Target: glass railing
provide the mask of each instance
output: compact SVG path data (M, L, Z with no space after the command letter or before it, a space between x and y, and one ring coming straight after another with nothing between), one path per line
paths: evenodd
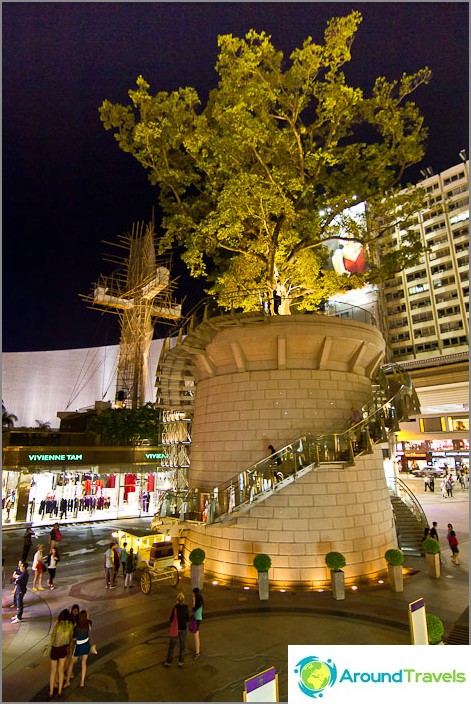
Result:
M399 430L399 422L409 418L409 412L419 410L417 398L408 374L395 363L381 368L376 376L373 397L362 407L363 421L342 429L339 433L315 435L307 434L247 468L226 481L211 489L195 489L177 492L167 492L161 507L161 516L171 516L189 520L203 521L209 524L219 521L271 494L293 480L307 468L314 468L324 463L340 462L347 466L353 465L356 456L372 453L374 443L387 442L390 433ZM413 511L422 511L419 504Z

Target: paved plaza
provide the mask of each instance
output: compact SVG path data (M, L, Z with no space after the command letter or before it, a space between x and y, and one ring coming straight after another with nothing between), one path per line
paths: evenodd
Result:
M105 590L102 555L113 531L113 522L98 524L70 524L65 527L55 591L27 592L23 624L11 624L10 589L6 584L2 594L3 701L47 701L50 662L40 654L59 611L76 603L90 612L98 656L90 655L85 688L79 689L77 675L64 693L64 701L170 702L201 701L241 701L244 680L273 665L279 674L280 700L287 701L287 645L292 644L389 644L406 645L410 643L407 609L411 601L424 596L428 611L441 617L449 634L468 606L468 492L458 489L452 500L423 491L423 482L418 479L406 479L408 484L418 496L430 522L437 520L443 547L442 577L435 581L428 576L425 558L407 556L405 565L412 570L405 580L405 593L393 594L386 584L358 584L357 590L347 590L345 601L335 601L330 592L271 590L269 602L261 602L255 589L245 590L240 586L225 587L207 582L204 587L205 607L201 635L201 658L195 662L193 636L188 634L185 667L162 668L162 662L166 657L168 621L176 590L163 583L154 586L149 597L142 594L138 586L125 592L121 576L115 590ZM23 528L12 527L2 533L7 578L21 553ZM452 564L445 537L447 522L453 523L460 541L462 564L458 568ZM189 598L192 591L186 571L179 586ZM46 543L48 527L34 529L39 539Z

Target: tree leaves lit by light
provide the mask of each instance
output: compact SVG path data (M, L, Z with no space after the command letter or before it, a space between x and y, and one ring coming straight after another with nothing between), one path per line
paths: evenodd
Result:
M133 155L147 172L151 183L157 186L163 214L161 248L182 247L184 260L193 276L207 279L209 292L224 307L251 311L265 304L271 313L287 314L295 310L314 310L331 295L389 278L418 259L422 246L409 226L423 203L423 192L411 188L405 196L399 193L406 169L422 159L427 132L420 112L409 96L430 80L431 74L427 67L393 81L378 77L368 93L347 83L342 67L350 60L354 38L362 19L358 11L328 21L322 43L318 44L310 37L286 59L265 32L249 31L243 39L224 34L218 38L219 54L215 66L220 79L204 106L192 87L154 94L142 75L137 80L136 89L129 91L131 105L124 106L105 100L99 110L105 129L112 130L121 149ZM340 274L328 267L328 242L344 239L361 243L367 252L369 265L367 272ZM379 241L390 238L395 223L408 233L399 252L379 257ZM363 218L349 214L349 206L366 201L367 210Z

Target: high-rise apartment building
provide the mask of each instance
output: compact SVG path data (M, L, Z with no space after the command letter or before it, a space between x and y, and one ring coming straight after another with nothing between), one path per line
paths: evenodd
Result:
M428 197L428 207L419 213L413 226L419 233L426 251L415 265L400 273L381 287L379 298L383 330L387 343L389 361L401 363L411 360L425 360L435 357L443 357L468 352L469 326L468 322L469 300L469 160L458 164L439 174L428 177L418 185L424 188ZM399 248L406 233L395 229L391 247Z

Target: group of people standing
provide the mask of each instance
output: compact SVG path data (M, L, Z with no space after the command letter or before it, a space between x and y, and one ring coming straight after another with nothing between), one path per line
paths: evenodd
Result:
M194 660L200 659L200 628L203 616L203 610L204 602L202 594L199 588L195 587L192 591L192 611L190 616L188 605L185 602L185 596L183 592L179 592L176 599L176 603L172 609L170 617L169 642L167 656L162 665L167 668L172 666L173 655L177 640L179 644L179 656L178 663L179 667L183 667L186 647L186 641L188 629L193 633L195 646Z
M127 543L125 542L120 550L116 542L112 542L104 554L104 559L105 581L106 589L111 589L116 588L118 578L121 566L124 580L124 589L133 588L133 574L136 568L137 560L137 555L134 554L133 548L127 549Z
M452 560L453 564L460 565L458 541L455 531L452 524L448 522L447 527L447 540L452 553ZM434 521L431 528L427 526L424 530L424 536L423 534L422 542L427 538L431 538L440 543L438 532L438 522Z
M73 668L80 657L81 661L81 670L80 687L84 688L88 656L92 652L97 652L95 647L91 642L90 635L92 623L86 610L80 609L78 604L74 604L70 610L64 608L60 613L51 633L50 642L46 647L50 658L49 700L53 699L55 688L57 687L57 696L61 699L63 689L70 686L70 680L74 677Z
M60 560L57 545L62 539L58 524L54 524L48 539L50 546L48 554L44 555L44 544L37 544L32 563L32 570L34 574L32 592L44 591L43 580L43 575L46 570L48 574L47 585L51 591L55 589L54 581L58 564ZM23 542L23 549L21 557L12 575L13 589L12 588L13 602L9 608L16 608L17 612L11 619L12 623L21 623L23 619L24 600L30 575L28 571L28 558L35 534L30 526L25 531Z

